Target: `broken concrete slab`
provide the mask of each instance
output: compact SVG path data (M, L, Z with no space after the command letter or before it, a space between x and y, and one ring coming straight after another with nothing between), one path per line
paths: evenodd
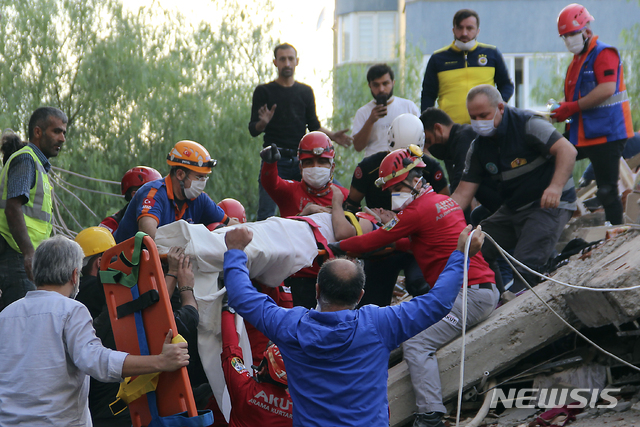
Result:
M506 410L500 415L499 422L500 425L507 425L520 422L526 420L536 414L539 410L535 408L511 408Z
M528 354L549 344L570 332L570 328L549 311L532 292L528 292L499 308L487 319L469 331L466 337L466 352L464 390L480 382L485 370L494 376L513 366ZM640 262L634 258L640 258L640 242L637 231L631 231L626 234L606 242L599 248L593 251L591 258L582 261L574 260L558 270L554 278L567 283L586 286L628 287L633 275L638 278ZM415 399L406 363L403 362L389 370L388 393L392 426L401 426L409 421L416 410ZM442 393L445 401L457 397L460 363L461 337L446 345L437 352L442 384ZM544 282L535 288L536 293L571 324L579 327L581 323L562 295L582 292L550 282ZM606 295L611 304L626 317L640 317L640 290Z

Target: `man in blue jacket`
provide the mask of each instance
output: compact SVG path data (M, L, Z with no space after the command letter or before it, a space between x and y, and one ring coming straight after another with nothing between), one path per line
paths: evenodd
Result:
M336 259L326 262L319 272L316 290L318 305L315 310L298 307L287 309L279 307L267 296L256 291L251 283L246 265L247 257L243 250L252 238L252 231L242 227L229 231L226 235L227 250L224 260L224 278L228 294L228 302L238 313L278 345L287 368L289 388L293 404L293 426L388 426L389 420L387 393L388 361L389 353L403 342L440 320L451 310L463 279L463 249L471 229L469 225L460 235L457 248L452 254L446 267L429 293L397 306L381 307L370 305L354 310L364 293L365 276L362 267L346 259ZM478 252L485 236L478 230L472 238L469 257Z

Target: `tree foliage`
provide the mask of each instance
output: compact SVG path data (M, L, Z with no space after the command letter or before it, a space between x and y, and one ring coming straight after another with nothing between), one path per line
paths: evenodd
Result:
M269 37L270 22L256 22L251 5L228 2L218 6L219 28L206 23L191 24L184 17L155 6L131 12L115 0L33 0L26 2L0 0L0 123L3 128L12 127L26 139L28 118L34 109L43 105L56 106L69 116L67 140L62 152L52 163L62 168L93 177L119 182L124 172L135 165L150 165L164 174L168 171L166 155L176 142L183 139L194 140L204 145L218 162L206 191L215 201L229 196L240 200L250 214L257 209L257 181L261 140L251 137L247 130L253 89L258 83L266 81L271 70L269 59L273 40ZM113 197L81 191L74 191L100 218L95 218L70 195L62 191L55 192L84 227L95 224L121 207L124 202ZM64 173L61 177L73 185L118 194L120 189L112 184L96 184Z
M367 83L366 75L369 68L372 64L357 63L342 65L333 70L334 106L333 114L329 121L329 128L334 129L351 128L357 110L372 99L372 95ZM409 47L403 62L397 60L388 63L394 71L395 82L394 87L394 95L411 100L419 106L422 81L422 54L417 47ZM337 147L337 162L335 174L340 183L348 188L350 184L354 169L364 156L363 152L358 153L352 148Z

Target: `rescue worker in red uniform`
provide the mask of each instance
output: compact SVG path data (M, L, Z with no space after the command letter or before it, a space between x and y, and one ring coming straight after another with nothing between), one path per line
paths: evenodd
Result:
M117 229L121 220L123 217L130 202L138 189L147 182L153 181L162 178L162 176L156 169L145 166L136 166L125 173L121 181L121 194L125 197L126 205L118 212L102 220L99 226L107 229L113 234Z
M260 426L279 427L292 426L292 417L293 405L287 387L287 376L283 360L276 345L272 344L267 348L260 364L257 368L256 376L252 376L244 364L242 350L239 346L235 325L235 316L228 307L224 307L221 319L221 326L223 349L221 356L223 369L232 407L229 423L229 427L251 427Z
M419 169L425 166L421 159L422 151L416 146L411 146L407 149L396 150L387 155L380 166L378 185L392 194L392 210L399 212L381 228L365 235L350 238L330 246L337 252L365 253L383 247L406 237L410 237L410 248L419 264L426 281L434 284L446 265L449 256L456 248L458 236L466 226L463 212L456 202L448 196L437 194L425 182ZM404 357L408 365L418 408L414 426L424 426L443 427L442 416L446 411L442 401L441 386L436 355L437 349L460 334L463 302L461 290L450 313L446 317L403 344ZM485 319L496 307L499 297L493 272L479 253L470 259L468 275L468 306L467 328ZM399 249L408 245L398 242Z
M301 139L298 149L302 181L292 181L283 179L277 175L277 161L280 157L277 146L273 144L259 152L263 162L260 180L263 187L278 206L282 217L298 216L321 212L331 212L333 188L339 189L343 194L344 199L348 196L348 189L331 184L335 165L334 161L335 150L329 137L321 132L310 132ZM291 289L294 306L304 306L311 309L316 306L315 280L319 266L315 268L304 269L295 276L284 281Z
M335 156L335 150L329 138L323 132L310 132L301 139L298 151L302 181L292 181L283 179L278 176L276 163L280 156L277 146L273 144L261 151L260 155L264 162L261 172L260 181L269 195L276 203L280 211L280 216L285 217L309 214L303 209L310 203L319 205L327 208L331 206L332 194L332 179L335 166L334 160ZM349 194L346 189L339 187L346 198Z
M617 187L619 176L619 162L626 140L633 136L633 131L629 100L625 86L621 59L617 49L598 40L598 36L593 34L589 23L595 20L584 6L574 3L567 6L560 12L557 22L559 35L563 38L567 48L574 56L567 72L564 88L565 99L554 111L553 118L559 122L571 119L567 127L569 140L577 149L577 160L588 157L592 163L598 188L597 196L604 208L606 220L613 224L621 224L623 220L623 209Z

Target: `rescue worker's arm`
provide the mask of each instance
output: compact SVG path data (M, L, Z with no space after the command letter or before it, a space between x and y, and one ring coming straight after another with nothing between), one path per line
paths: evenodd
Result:
M125 359L122 370L122 378L158 372L169 372L174 371L188 365L189 358L186 342L171 344L172 336L171 329L166 336L163 346L161 354L157 355L142 356L129 354Z
M458 294L463 280L463 267L464 257L463 253L471 226L467 226L461 233L458 241L457 250L452 253L446 266L433 287L428 293L398 305L381 308L377 320L377 328L388 348L393 349L408 339L440 320L449 313ZM482 246L484 235L478 227L473 237L469 252L469 259L479 251Z
M155 236L157 231L158 224L158 220L154 217L147 215L138 218L138 229L143 232L149 235L153 239L155 240Z
M615 93L616 85L616 81L612 82L604 82L599 84L590 92L584 97L576 101L561 102L559 107L553 111L552 117L558 122L564 121L580 111L593 108L599 105Z
M5 213L10 232L17 244L24 258L24 267L28 279L32 281L34 280L32 269L32 264L34 252L34 247L29 237L23 212L21 208L27 201L26 197L21 196L7 199Z
M397 214L396 219L384 225L385 226L365 235L357 236L339 242L339 249L342 251L358 253L367 253L382 248L403 238L411 235L420 225L423 213L416 210L408 210L406 209Z
M475 194L477 191L480 184L467 181L461 181L451 197L455 201L456 201L463 211L468 208L471 203Z
M240 397L245 389L243 386L254 381L251 375L244 365L242 350L239 346L239 341L235 325L235 314L223 308L221 315L221 326L222 348L221 359L224 376L228 389L232 405L241 405Z
M355 188L352 183L350 187L348 196L346 200L347 210L353 212L357 212L360 208L361 201L364 199L364 193Z
M572 174L575 163L577 152L574 146L566 138L561 138L554 143L549 150L551 155L555 156L555 170L551 182L542 195L541 204L541 208L558 208L563 188Z

